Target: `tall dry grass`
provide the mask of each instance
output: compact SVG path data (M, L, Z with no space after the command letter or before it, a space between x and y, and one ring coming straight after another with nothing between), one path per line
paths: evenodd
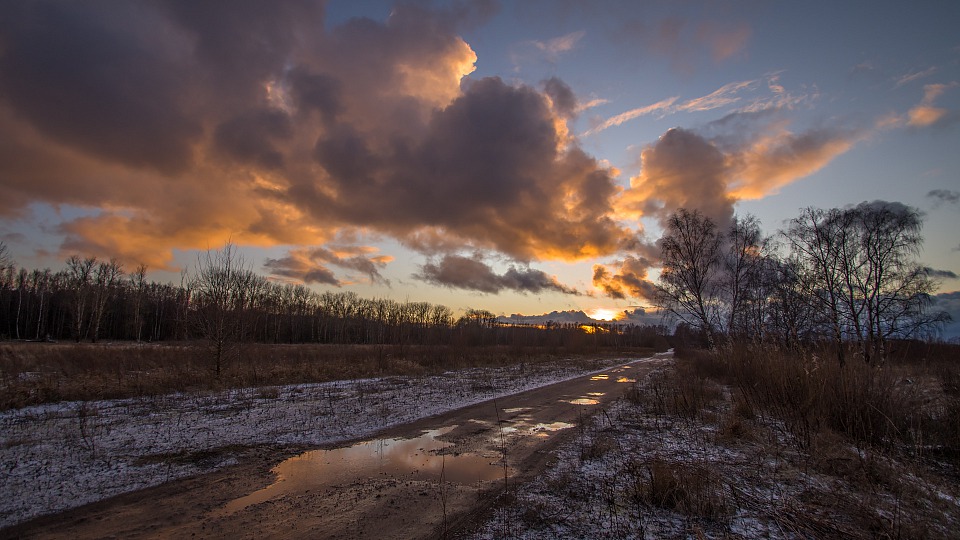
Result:
M839 435L860 448L903 451L919 456L929 452L947 454L960 447L960 368L958 347L927 347L923 356L901 357L876 366L854 359L841 366L830 351L822 350L791 351L767 347L741 345L728 347L720 351L677 351L684 369L731 386L739 413L764 415L776 422L799 450L809 450L818 437L826 433Z

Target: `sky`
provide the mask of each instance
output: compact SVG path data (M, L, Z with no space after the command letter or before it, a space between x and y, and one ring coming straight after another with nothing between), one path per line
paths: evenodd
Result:
M33 2L0 0L0 236L20 266L58 268L71 253L118 259L129 269L146 263L152 279L178 282L181 269L194 269L199 253L233 242L249 267L273 280L372 297L440 303L458 310L485 309L504 316L580 309L601 319L649 305L662 220L679 207L696 208L723 225L734 215L754 214L772 235L804 207L837 208L872 200L900 201L923 212L925 242L920 259L940 276L938 305L960 315L960 38L960 2L851 1L847 2L683 1L354 2L140 1ZM948 331L960 335L960 321Z

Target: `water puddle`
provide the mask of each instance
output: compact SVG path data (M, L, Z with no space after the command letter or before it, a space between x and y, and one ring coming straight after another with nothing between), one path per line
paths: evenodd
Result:
M449 433L458 426L450 426L425 432L422 436L411 439L386 439L362 442L346 448L309 451L284 461L272 469L278 480L265 488L230 502L218 512L219 516L231 514L245 508L286 494L331 487L360 478L382 475L398 478L405 477L439 482L442 474L444 481L469 484L503 478L504 469L489 458L471 454L442 454L438 452L453 447L453 443L437 440L439 436Z
M504 412L509 414L513 414L532 410L532 408L530 407L517 407L515 408L509 408L503 409Z
M595 405L599 403L598 400L591 398L579 398L572 400L568 402L575 405Z
M531 428L531 432L548 432L559 431L564 429L568 429L574 427L574 425L569 423L557 421L549 424L543 423L537 424Z

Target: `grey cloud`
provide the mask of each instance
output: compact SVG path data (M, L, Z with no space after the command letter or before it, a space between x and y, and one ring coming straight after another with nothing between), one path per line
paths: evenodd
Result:
M627 232L608 217L616 190L609 172L579 149L559 150L554 120L542 96L532 88L508 86L496 77L471 81L463 95L433 116L423 139L391 139L387 145L347 126L331 130L317 142L315 158L331 174L327 180L338 197L328 197L313 180L292 187L290 200L306 201L315 213L334 216L347 223L372 226L400 236L425 227L438 227L458 237L472 240L480 247L491 247L519 259L537 258L547 250L578 258L586 251L614 252L624 240Z
M284 155L277 143L287 140L292 136L292 125L289 116L281 110L273 109L262 109L249 111L231 118L218 126L214 134L214 141L218 149L228 156L240 162L255 164L267 169L278 169L284 165Z
M558 292L566 294L580 294L576 290L560 283L554 278L539 270L528 268L511 267L503 274L498 274L478 257L465 257L457 255L446 255L437 263L429 263L422 265L421 272L414 277L427 282L452 288L465 289L494 294L507 290L527 293Z
M954 272L949 270L936 269L929 267L924 267L923 269L925 273L929 276L933 278L942 279L958 279L959 276Z
M208 80L215 80L217 86L228 91L223 97L228 104L235 99L246 105L251 98L259 97L264 81L277 75L277 70L290 60L290 53L311 36L321 35L324 22L324 2L312 0L295 0L273 3L244 0L210 0L199 2L188 0L165 0L160 3L162 8L184 33L188 34L193 42L194 60L202 66L204 72L196 74Z
M565 118L571 118L575 116L578 109L578 101L575 94L565 82L556 77L552 77L544 82L544 91L550 98L554 108L558 115Z
M301 281L307 284L324 284L340 286L340 283L332 271L322 265L304 266L300 260L292 257L284 257L278 259L268 258L264 264L264 268L272 275Z
M928 192L926 196L934 200L934 207L938 207L943 204L951 204L955 205L960 203L960 192L942 189L936 189Z
M4 83L0 88L0 99L43 132L58 141L106 159L134 166L148 166L168 174L185 171L193 159L191 144L202 135L202 125L187 101L190 69L178 60L182 53L177 44L169 44L165 34L171 28L152 10L152 5L120 2L52 2L7 2L0 26L0 41L4 44L0 57L0 70Z
M332 249L317 247L291 250L286 257L277 259L267 258L263 268L273 275L311 283L331 284L339 286L343 284L327 266L330 265L364 274L372 282L389 284L379 272L387 263L383 257L368 257L369 249L345 246Z
M300 66L288 73L287 80L297 108L301 111L318 111L325 122L332 123L343 110L342 99L342 83L330 75L322 73L314 73L304 66Z

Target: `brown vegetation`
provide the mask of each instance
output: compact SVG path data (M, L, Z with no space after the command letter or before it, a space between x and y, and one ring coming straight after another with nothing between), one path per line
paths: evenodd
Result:
M0 410L56 401L106 399L158 395L163 393L317 382L382 376L431 374L464 368L530 363L568 359L573 362L586 362L605 355L623 354L625 350L603 352L587 347L431 346L324 345L318 344L272 345L253 343L240 344L223 360L219 376L207 342L176 342L167 344L104 343L94 344L0 342ZM630 354L650 354L653 349L629 348Z
M577 446L567 450L554 470L517 493L510 502L497 510L495 522L507 521L532 531L531 537L634 538L953 538L960 523L960 444L957 427L960 398L956 384L960 377L957 346L894 341L890 360L880 365L858 361L839 366L834 350L787 351L762 346L725 346L716 351L678 350L675 364L638 381L626 401L583 425Z

